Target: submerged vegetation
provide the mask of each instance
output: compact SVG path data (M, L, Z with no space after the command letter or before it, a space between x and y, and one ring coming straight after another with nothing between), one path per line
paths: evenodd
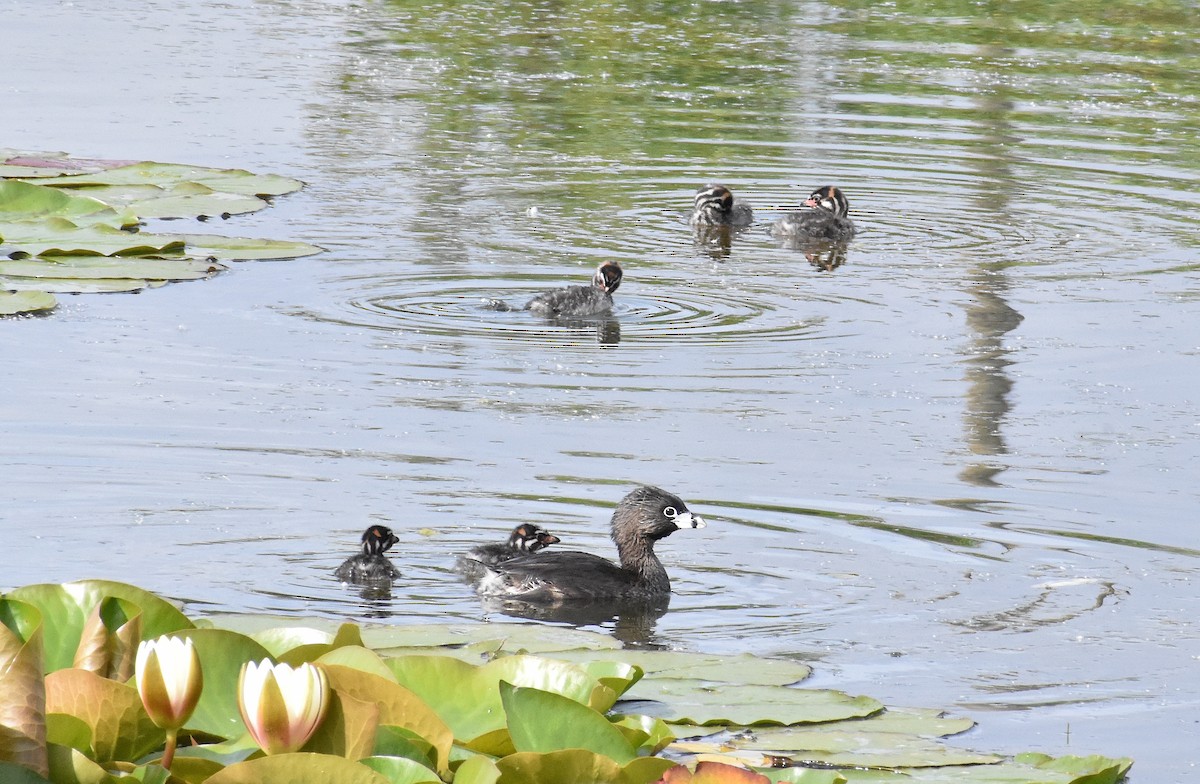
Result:
M0 316L50 310L58 303L54 294L140 291L170 282L205 278L225 269L224 261L289 258L315 254L321 249L305 243L188 233L147 233L138 228L150 218L225 217L257 211L269 205L269 199L301 189L303 182L281 176L162 163L74 159L61 154L23 154L0 149Z
M1127 759L1025 755L1007 759L947 745L942 739L968 730L974 722L935 711L887 708L870 697L796 686L811 670L793 661L661 651L622 651L602 635L540 626L466 627L273 627L267 618L235 617L193 621L164 599L130 585L99 580L26 586L0 596L0 780L17 784L113 784L122 776L153 783L265 784L282 781L330 784L502 784L703 782L709 784L788 782L811 784L883 781L1072 784L1117 782L1133 764Z

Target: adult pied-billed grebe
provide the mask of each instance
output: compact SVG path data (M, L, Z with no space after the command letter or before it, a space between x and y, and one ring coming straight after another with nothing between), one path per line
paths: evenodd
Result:
M354 584L375 584L389 582L401 575L383 553L399 541L389 528L379 525L373 525L366 530L362 536L362 552L348 559L335 570L335 576L342 581Z
M812 192L799 211L789 213L772 225L771 232L776 237L795 240L819 240L842 242L850 240L855 234L855 228L851 220L847 217L849 208L848 201L840 189L834 186L822 186Z
M613 304L612 294L620 285L623 275L622 269L617 261L606 261L599 266L593 276L591 286L573 286L554 290L536 296L525 305L525 309L542 316L560 318L584 317L610 312Z
M477 592L485 596L510 597L528 602L559 603L572 600L589 601L619 601L660 599L670 596L670 583L667 573L652 549L655 542L680 529L705 527L705 520L690 512L681 498L655 487L642 486L627 494L617 506L611 518L611 536L617 546L620 566L593 554L571 551L560 551L518 556L486 568L475 582Z
M731 226L736 227L747 226L753 222L753 212L750 206L742 202L735 202L734 195L727 187L717 184L708 184L699 189L694 198L694 210L688 222L693 226L699 227L710 226Z
M515 527L506 542L481 545L474 548L467 554L459 557L457 563L457 571L471 580L479 580L484 573L485 567L490 567L518 556L535 553L562 540L535 524L522 524Z

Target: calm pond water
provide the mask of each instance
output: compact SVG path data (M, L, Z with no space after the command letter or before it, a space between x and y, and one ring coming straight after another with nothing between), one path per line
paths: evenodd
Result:
M485 607L450 572L456 554L528 520L547 526L573 547L611 554L605 531L611 507L634 483L656 483L682 495L710 524L660 545L676 593L665 617L594 623L633 645L799 657L815 664L813 684L970 714L981 726L958 742L987 751L1134 755L1134 782L1180 782L1195 776L1200 695L1200 489L1200 98L1200 14L1193 3L612 2L110 2L96 15L73 3L0 0L8 40L0 58L0 147L241 167L298 176L310 186L261 214L195 229L316 242L329 252L296 262L244 264L215 279L133 295L66 297L51 317L0 321L3 350L0 537L8 544L0 587L96 576L126 580L182 600L190 613L247 611L385 622L527 623ZM485 296L518 301L549 287L584 282L602 259L619 259L626 271L613 323L569 329L479 307ZM837 268L775 243L764 227L826 182L845 189L860 233ZM330 577L369 522L388 523L403 536L393 560L405 575L388 597L363 597ZM696 242L684 219L696 186L720 180L757 208L759 223L725 242Z

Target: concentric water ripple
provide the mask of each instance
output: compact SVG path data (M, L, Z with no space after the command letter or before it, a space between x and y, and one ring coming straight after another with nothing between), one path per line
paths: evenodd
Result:
M444 275L428 275L374 281L366 294L348 301L351 312L346 321L360 327L438 338L454 337L474 341L575 344L596 341L607 344L628 342L655 348L682 341L718 344L750 344L813 339L820 336L823 319L811 309L809 318L782 292L770 296L755 288L724 288L719 286L677 285L669 281L647 280L628 285L637 292L618 292L613 313L604 318L548 320L522 310L503 312L488 306L488 300L499 299L516 308L537 292L550 289L558 279L543 275L515 281Z

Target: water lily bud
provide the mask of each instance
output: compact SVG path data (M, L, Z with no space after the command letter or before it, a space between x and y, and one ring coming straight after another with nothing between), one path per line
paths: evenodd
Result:
M245 724L259 746L269 755L297 751L307 742L322 721L330 700L330 689L326 674L318 667L306 663L294 668L286 664L272 664L266 659L259 663L249 662L243 667L239 680L239 708Z
M158 727L171 731L178 730L191 716L198 702L203 685L203 680L199 658L191 639L165 636L151 641L144 641L139 645L135 666L136 686L147 714Z

